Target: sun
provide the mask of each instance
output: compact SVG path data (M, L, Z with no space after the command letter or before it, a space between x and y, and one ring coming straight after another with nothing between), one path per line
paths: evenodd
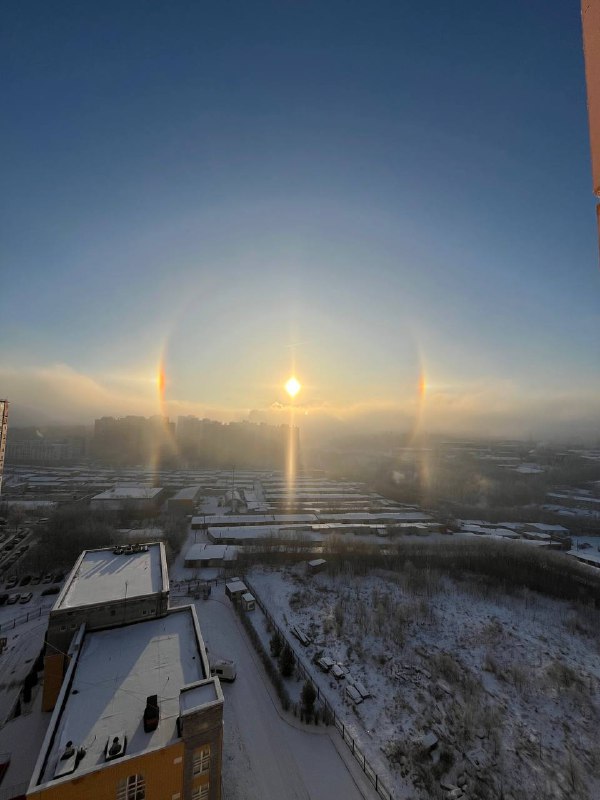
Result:
M285 385L285 389L289 395L293 398L297 395L301 388L300 382L293 376L288 379Z

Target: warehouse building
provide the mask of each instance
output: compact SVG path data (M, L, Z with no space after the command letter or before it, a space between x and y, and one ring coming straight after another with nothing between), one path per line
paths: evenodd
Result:
M194 486L186 487L177 492L175 495L168 500L168 512L183 515L192 515L202 495L202 488L199 484Z
M130 511L142 514L151 514L157 512L164 498L164 489L160 488L135 485L117 485L94 496L90 502L91 509L108 513Z

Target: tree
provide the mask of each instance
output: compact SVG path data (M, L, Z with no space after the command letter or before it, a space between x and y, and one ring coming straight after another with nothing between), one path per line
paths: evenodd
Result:
M285 645L279 657L279 667L282 677L290 677L293 672L295 664L295 658L293 652L287 643Z
M317 695L314 685L308 678L303 685L301 696L301 702L307 716L308 717L312 716L314 705Z
M92 549L108 546L113 543L115 532L109 521L104 515L79 504L60 507L53 512L41 534L38 546L40 560L48 567L72 565L83 549Z
M270 647L271 655L275 658L279 658L283 647L283 641L279 631L275 631L273 635L270 640Z

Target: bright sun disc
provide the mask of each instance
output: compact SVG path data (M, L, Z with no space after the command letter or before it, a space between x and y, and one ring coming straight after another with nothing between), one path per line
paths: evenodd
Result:
M287 392L292 398L296 396L301 389L301 385L295 377L291 377L284 386Z

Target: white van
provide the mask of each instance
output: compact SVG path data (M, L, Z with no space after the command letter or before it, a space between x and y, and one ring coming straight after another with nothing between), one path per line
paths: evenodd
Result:
M234 661L226 659L219 659L211 662L210 666L211 676L217 676L222 681L234 682L236 675L236 666Z

